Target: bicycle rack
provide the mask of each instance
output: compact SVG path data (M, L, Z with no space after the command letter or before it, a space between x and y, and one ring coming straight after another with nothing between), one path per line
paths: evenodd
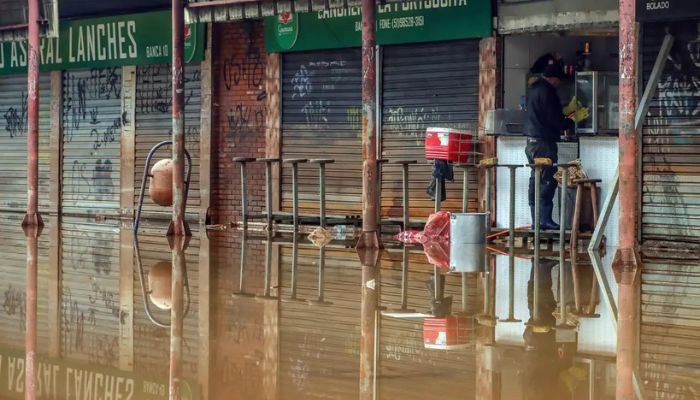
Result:
M166 141L163 141L155 145L149 152L147 156L140 190L139 197L139 201L134 222L134 235L137 236L139 227L145 192L145 186L148 178L153 178L149 171L150 171L150 164L154 155L157 150L166 145L172 145L171 139ZM187 159L187 171L185 181L185 187L183 203L183 209L186 209L189 188L192 169L192 160L189 152L185 148L184 152Z
M149 301L150 287L146 291L146 285L144 275L143 266L140 253L138 239L135 235L133 243L137 262L139 278L144 305L145 312L150 321L156 325L163 328L168 328L172 325L169 322L165 323L158 320L153 313L150 307ZM187 298L185 310L183 316L183 318L188 315L190 308L191 300L188 276L186 268L184 269L184 285Z

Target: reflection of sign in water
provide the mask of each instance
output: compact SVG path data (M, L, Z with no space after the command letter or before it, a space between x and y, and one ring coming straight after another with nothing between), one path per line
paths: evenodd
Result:
M68 400L77 399L128 399L151 400L168 399L169 389L167 382L145 378L142 374L93 366L62 360L39 357L37 368L37 399L54 399L58 398ZM23 352L9 349L0 349L0 398L24 399L25 385L25 360ZM185 400L199 400L199 390L196 384L181 380L181 398Z

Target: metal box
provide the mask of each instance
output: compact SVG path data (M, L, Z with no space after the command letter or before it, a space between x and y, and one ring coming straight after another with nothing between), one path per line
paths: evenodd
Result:
M450 272L479 272L483 271L485 267L486 241L486 229L488 218L488 213L452 213L450 219Z

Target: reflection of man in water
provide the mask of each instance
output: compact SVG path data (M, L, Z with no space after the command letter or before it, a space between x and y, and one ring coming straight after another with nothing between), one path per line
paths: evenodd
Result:
M528 307L530 318L523 334L525 345L525 351L521 368L522 375L523 399L534 400L542 400L546 399L559 400L571 397L571 392L562 374L573 366L573 360L577 347L576 343L569 343L557 344L555 327L556 319L553 314L557 307L557 303L553 290L552 270L559 262L552 260L542 260L537 268L539 269L538 302L534 305L534 260L528 283L527 294ZM535 320L535 307L539 313Z

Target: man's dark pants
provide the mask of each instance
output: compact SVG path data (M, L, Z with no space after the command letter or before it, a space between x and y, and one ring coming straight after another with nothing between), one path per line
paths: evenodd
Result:
M547 158L551 159L553 164L558 163L558 147L556 142L543 141L539 140L535 141L528 139L525 152L529 163L534 164L534 158ZM544 208L549 207L553 207L553 200L558 184L554 178L554 176L557 171L557 167L543 167L541 176L540 195L541 202L540 206ZM535 204L535 170L532 168L529 182L528 201L532 208Z

